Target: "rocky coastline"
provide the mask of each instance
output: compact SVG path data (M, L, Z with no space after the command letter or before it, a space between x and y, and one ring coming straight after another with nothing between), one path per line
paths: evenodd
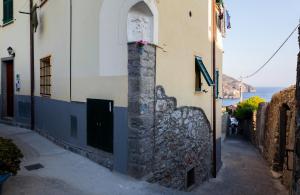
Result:
M232 77L228 76L224 74L223 75L223 98L226 99L236 99L240 97L240 81ZM255 86L254 88L253 86L243 83L242 86L242 91L245 92L256 92Z

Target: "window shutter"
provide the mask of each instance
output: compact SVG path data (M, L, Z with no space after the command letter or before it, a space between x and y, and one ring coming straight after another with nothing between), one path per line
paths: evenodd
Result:
M206 81L209 86L213 86L214 84L214 83L207 70L202 60L202 58L197 56L196 58L196 62L199 67L200 70L204 77Z
M12 19L13 21L13 0L3 0L3 22L4 24L11 21Z

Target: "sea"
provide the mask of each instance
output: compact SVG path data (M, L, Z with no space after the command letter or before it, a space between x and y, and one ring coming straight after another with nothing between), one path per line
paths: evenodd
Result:
M256 90L256 92L250 93L243 93L243 96L244 100L254 96L258 96L264 99L268 102L270 102L272 98L273 95L278 92L285 88L286 87L257 87ZM240 99L223 99L223 106L237 105L235 104L239 103Z

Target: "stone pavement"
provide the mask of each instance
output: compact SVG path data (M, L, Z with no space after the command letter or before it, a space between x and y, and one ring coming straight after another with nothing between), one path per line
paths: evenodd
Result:
M22 161L21 170L16 177L12 177L3 185L3 195L133 195L172 194L176 195L187 194L182 192L175 191L153 184L131 178L111 171L81 156L60 148L54 144L38 134L29 130L0 124L0 137L12 138L22 151L25 156ZM36 163L42 164L44 168L32 171L28 171L23 167Z
M219 174L217 179L213 179L199 187L190 193L179 192L156 185L134 179L111 171L81 156L65 150L61 148L34 132L24 129L0 124L0 136L10 138L19 146L25 156L22 162L21 169L17 176L11 178L3 185L3 195L89 195L173 195L185 195L189 194L194 195L271 195L285 195L287 192L278 180L272 179L268 166L253 147L247 143L239 140L225 140L223 146L223 161L224 165ZM41 163L45 168L32 171L28 171L23 167L35 163Z
M240 139L236 138L229 138L224 141L222 147L222 154L223 166L216 179L212 179L208 182L199 187L196 191L197 194L210 195L286 195L289 193L285 188L280 182L280 181L272 178L270 170L265 160L261 156L257 150L250 144Z

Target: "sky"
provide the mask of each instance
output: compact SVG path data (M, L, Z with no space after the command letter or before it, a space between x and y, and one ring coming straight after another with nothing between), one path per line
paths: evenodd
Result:
M300 18L300 0L253 0L249 1L239 0L226 0L225 4L231 16L231 24L232 28L227 33L224 43L224 62L223 73L237 78L251 74L259 68L274 53L293 30L299 22ZM299 32L296 32L283 48L263 70L255 76L243 81L256 87L286 87L295 84L296 76L297 55L299 50L297 37Z

